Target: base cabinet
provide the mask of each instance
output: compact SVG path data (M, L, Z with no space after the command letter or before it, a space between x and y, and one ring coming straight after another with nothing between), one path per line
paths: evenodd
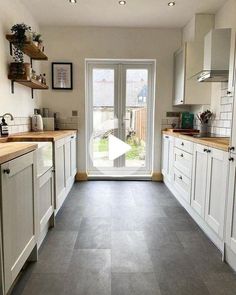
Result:
M204 219L205 205L206 188L207 182L207 174L208 154L205 152L209 149L205 146L201 146L203 145L196 144L194 147L193 162L193 178L192 183L191 204L192 208Z
M34 153L32 152L2 165L1 166L1 205L2 239L3 255L4 291L6 294L36 245L37 241L37 235L35 226L37 219L37 209L35 193L35 182L34 159Z
M228 203L227 207L226 230L226 242L228 246L235 255L236 255L236 154L235 156L231 158L235 160L230 162L229 184Z
M212 230L223 240L224 220L224 214L226 202L227 192L228 161L228 153L223 151L196 144L194 150L194 160L192 192L191 201L191 205L196 212L201 216Z
M76 147L77 143L76 139L78 138L74 135L59 140L55 142L54 147L55 181L55 205L56 213L60 209L73 184L75 175L77 171L77 156L76 151L77 151Z
M167 177L169 181L172 181L173 177L173 170L174 152L174 138L170 136L166 135L163 135L162 148L162 174L166 177Z
M39 233L39 247L43 239L45 234L47 233L49 220L54 217L54 178L52 169L50 169L37 180L37 184L38 188L37 190L38 206L38 217L39 223L38 221Z

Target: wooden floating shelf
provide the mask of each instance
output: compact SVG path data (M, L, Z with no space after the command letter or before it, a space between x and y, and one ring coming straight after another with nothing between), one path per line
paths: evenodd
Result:
M9 75L8 78L13 82L15 82L19 84L23 85L32 89L46 90L49 89L48 85L44 84L43 84L40 82L34 79L28 79L30 80L24 79L18 79L13 77Z
M23 48L22 52L27 55L32 59L37 60L48 60L48 58L43 51L38 48L32 41L26 41ZM16 40L14 35L10 34L8 34L7 33L6 38L10 43L14 45L16 44Z
M47 85L43 84L38 81L34 79L28 80L16 79L11 80L19 84L23 85L32 89L46 90L50 88Z

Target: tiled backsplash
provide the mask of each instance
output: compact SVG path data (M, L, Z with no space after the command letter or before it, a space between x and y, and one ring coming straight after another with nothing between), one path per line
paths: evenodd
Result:
M73 116L69 117L64 117L63 119L63 117L56 119L56 128L61 130L70 129L78 129L79 125L79 117L77 116Z
M166 117L162 119L162 130L168 128L173 128L173 125L171 124L176 124L176 128L180 127L179 126L179 117Z
M9 134L13 134L21 132L26 132L31 131L31 117L15 117L13 121L11 121L9 117L5 117L6 121L9 126ZM60 118L56 120L56 129L64 130L69 129L76 129L78 130L79 117L77 116L72 116L74 117L70 117Z
M15 117L13 121L8 117L5 117L6 121L9 126L9 134L12 134L22 132L27 132L31 130L31 118L29 117Z
M227 96L227 83L222 83L219 86L219 92L217 89L217 94L219 93L218 97L216 97L215 106L213 111L214 113L214 117L209 123L208 131L215 134L225 136L230 136L231 132L231 127L233 107L233 97ZM197 117L197 114L207 109L211 109L211 105L207 106L195 106L191 108L191 112L193 112L195 116L194 123L194 128L199 130L200 122ZM175 117L166 117L166 113L162 120L162 129L168 128L172 128L172 123L179 124L179 118Z
M220 99L218 103L219 104L216 113L214 113L214 117L213 118L209 123L208 131L215 134L225 136L230 136L231 132L232 113L233 109L233 97L227 96L227 83L221 83L221 90ZM195 119L195 125L196 129L199 129L200 121L197 119Z

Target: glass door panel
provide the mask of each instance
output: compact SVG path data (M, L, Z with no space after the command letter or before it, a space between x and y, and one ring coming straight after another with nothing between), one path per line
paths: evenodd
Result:
M148 88L148 69L126 69L126 84L125 107L125 139L126 143L130 145L131 149L125 156L125 167L143 168L146 167L146 156L147 134L147 110Z
M114 69L104 68L94 68L92 71L92 87L93 99L92 103L93 113L93 152L92 160L93 158L93 166L98 168L105 167L113 167L114 163L109 159L108 140L109 134L114 134L114 129L112 128L112 124L109 128L109 122L112 122L115 118L114 106L115 88L115 73Z

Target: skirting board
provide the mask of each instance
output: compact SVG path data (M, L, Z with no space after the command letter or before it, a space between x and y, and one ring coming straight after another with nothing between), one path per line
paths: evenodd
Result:
M75 175L75 180L78 181L87 181L88 180L88 176L86 172L84 173L77 172L76 177Z
M152 181L161 182L163 181L163 177L162 173L158 172L157 173L153 173L152 176Z
M88 180L88 176L86 172L82 173L78 172L76 175L75 180L78 181L86 181ZM162 173L158 172L159 173L153 173L152 176L152 181L161 182L163 181L163 178Z

